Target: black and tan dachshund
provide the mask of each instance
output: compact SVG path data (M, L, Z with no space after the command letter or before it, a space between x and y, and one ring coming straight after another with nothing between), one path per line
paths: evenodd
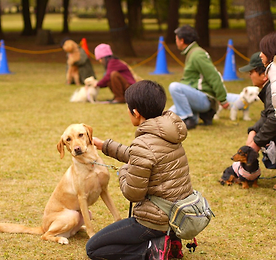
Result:
M232 183L237 183L242 184L242 189L249 189L249 183L253 187L258 187L257 181L261 174L261 171L259 167L258 154L252 147L248 146L243 146L238 149L237 153L230 158L235 162L231 166L225 169L221 178L219 181L222 185L227 184L228 186L234 184Z

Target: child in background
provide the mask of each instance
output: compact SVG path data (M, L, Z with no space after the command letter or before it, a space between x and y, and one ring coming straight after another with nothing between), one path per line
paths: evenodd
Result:
M186 139L187 131L185 124L177 115L170 111L163 112L166 102L166 95L164 89L158 83L147 80L142 80L130 86L125 93L125 99L128 106L128 114L133 125L137 127L135 138L129 147L116 142L111 139L104 141L94 137L94 145L106 155L126 163L119 170L119 180L120 188L125 198L131 202L136 203L133 210L133 216L114 223L97 232L88 242L86 246L87 255L92 259L125 260L163 259L174 258L183 258L181 241L171 230L169 242L166 235L169 225L168 216L159 208L148 199L148 195L158 196L173 202L188 197L193 191L187 158L182 143ZM178 246L178 250L170 251L170 244Z

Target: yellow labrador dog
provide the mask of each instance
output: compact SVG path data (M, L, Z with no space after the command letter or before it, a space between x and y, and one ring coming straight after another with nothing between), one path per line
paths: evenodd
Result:
M115 221L120 220L120 215L114 204L108 191L108 186L110 175L106 167L97 164L102 164L103 162L93 144L92 131L92 127L84 124L72 124L66 129L56 147L60 153L60 157L64 158L64 145L71 154L73 162L61 179L52 194L45 208L41 227L28 227L18 224L0 223L0 232L19 233L42 234L41 238L45 240L57 242L61 244L69 244L68 238L74 235L81 229L85 229L89 237L94 235L93 228L91 222L91 213L87 207L92 205L100 196L112 214Z

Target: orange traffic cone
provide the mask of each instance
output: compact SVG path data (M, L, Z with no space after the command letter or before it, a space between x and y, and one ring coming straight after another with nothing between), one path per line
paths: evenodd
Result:
M81 46L85 51L88 57L90 57L90 53L88 49L86 38L82 38L81 42L80 43Z

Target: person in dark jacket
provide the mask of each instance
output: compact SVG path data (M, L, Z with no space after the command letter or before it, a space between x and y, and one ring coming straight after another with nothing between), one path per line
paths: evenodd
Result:
M260 52L255 52L251 57L249 64L239 69L242 72L249 72L252 83L256 86L260 88L259 98L263 102L264 106L264 110L261 111L261 116L259 120L252 126L248 128L248 137L245 145L251 146L254 150L259 151L263 148L267 147L270 143L270 141L276 142L276 120L274 108L272 104L271 91L271 85L267 75L265 72L266 68L264 66L260 57ZM274 187L276 190L276 185Z
M120 188L125 198L131 202L137 203L133 209L133 216L114 223L104 228L91 237L86 246L87 255L92 259L125 260L159 259L159 253L167 256L161 259L168 259L170 243L168 243L166 235L169 225L168 215L149 200L148 195L154 195L173 202L188 197L193 191L186 154L182 144L187 135L187 129L184 123L177 115L170 111L163 112L166 102L166 96L164 88L154 82L147 80L142 80L132 85L126 90L125 97L128 108L128 114L133 125L137 127L135 138L129 147L116 142L111 139L104 141L94 137L94 145L106 155L126 163L119 170L119 178ZM181 245L181 240L176 237L175 233L171 231L171 239ZM171 257L183 257L181 251L176 256L171 253Z
M109 102L113 104L121 103L125 103L125 99L124 95L127 88L132 84L136 82L132 73L129 68L127 64L114 56L112 51L110 45L102 43L95 48L94 52L96 60L97 60L104 65L106 71L104 77L100 80L98 82L97 86L101 88L109 87L113 94L114 94L114 98Z

